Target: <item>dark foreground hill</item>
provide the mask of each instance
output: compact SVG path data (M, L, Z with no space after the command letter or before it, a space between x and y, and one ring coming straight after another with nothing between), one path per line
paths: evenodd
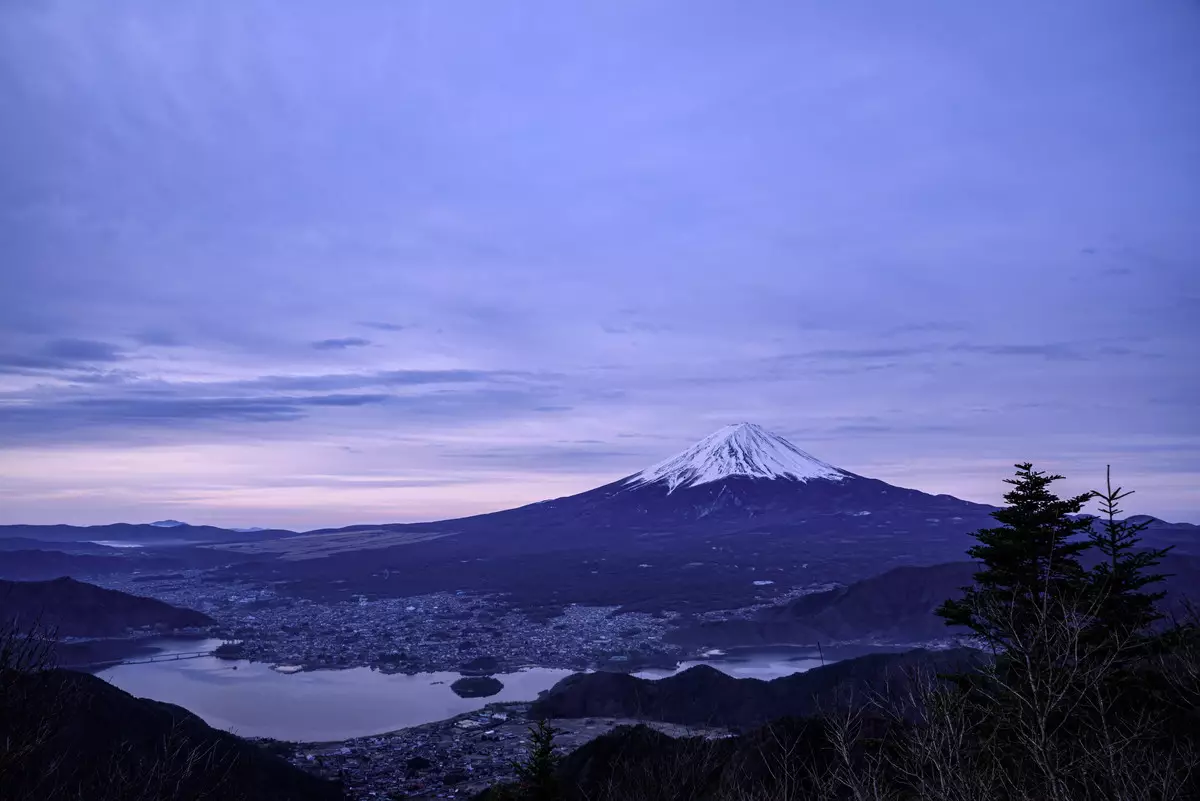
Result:
M1029 694L977 693L956 682L902 686L874 683L890 677L858 659L846 684L875 690L874 703L814 705L810 716L794 716L793 709L806 709L785 692L773 697L766 682L728 680L719 686L710 674L698 673L656 695L645 683L613 681L611 677L570 677L574 689L623 687L623 693L609 693L604 714L622 714L622 710L654 711L701 723L706 710L686 693L733 687L746 699L778 703L768 723L737 735L673 738L644 725L619 727L566 755L557 765L534 752L520 782L488 789L475 801L741 801L773 799L823 799L827 801L879 801L883 799L1136 799L1140 801L1191 801L1200 797L1200 745L1198 741L1195 627L1182 627L1160 642L1173 654L1136 663L1136 681L1116 672L1088 685L1063 682L1059 667L1034 668L1033 676L1052 680ZM1023 676L1020 666L1013 672L977 671L973 686L998 688L989 676ZM1051 709L1059 722L1046 733L1040 717L1027 715L1031 696L1037 709ZM726 708L711 711L743 717L731 693ZM1113 700L1094 711L1087 705L1092 696ZM1035 761L1045 752L1059 757L1049 768Z
M16 582L0 580L0 618L9 621L15 619L21 627L37 620L44 627L54 629L59 637L103 637L120 636L132 630L146 629L169 630L208 626L216 621L199 611L176 607L158 600L107 589L65 577L47 581Z
M536 718L616 717L692 725L751 727L780 717L813 715L834 702L889 686L896 688L903 686L909 670L919 667L936 672L958 671L980 663L985 656L968 648L937 651L918 649L902 653L877 653L824 666L769 681L734 678L714 668L700 665L663 679L649 680L626 674L604 672L580 673L564 678L533 704L530 714Z
M837 767L837 758L825 725L820 720L788 718L777 720L744 736L723 739L673 738L644 725L620 727L584 745L565 757L557 771L557 792L552 796L561 801L642 801L742 799L829 799L845 797L829 793L829 783L819 780ZM512 788L494 787L478 795L474 801L533 801L539 795L514 792ZM872 719L864 728L871 735L884 727ZM874 798L863 793L859 798Z
M231 734L211 728L198 717L177 706L134 697L94 676L62 670L0 676L0 797L7 801L222 801L332 801L343 797L340 787L295 768L260 748Z

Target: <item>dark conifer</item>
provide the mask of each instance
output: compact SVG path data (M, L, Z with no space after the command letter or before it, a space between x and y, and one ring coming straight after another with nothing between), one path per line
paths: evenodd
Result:
M554 737L560 732L543 720L539 720L536 725L529 728L531 744L530 752L523 762L511 762L512 766L517 775L520 797L529 801L558 801L560 794L557 778L558 757L555 751Z
M1110 467L1106 472L1106 491L1093 493L1100 499L1100 509L1104 518L1097 528L1094 524L1088 537L1104 558L1092 569L1090 576L1096 596L1096 621L1105 632L1122 637L1145 630L1164 616L1156 609L1156 603L1165 596L1164 592L1146 592L1145 588L1167 577L1163 574L1151 572L1171 549L1139 549L1140 533L1148 527L1148 522L1134 522L1116 519L1121 511L1119 502L1134 492L1112 487Z
M1079 536L1090 529L1090 520L1074 518L1094 495L1088 493L1061 500L1048 487L1063 477L1034 470L1031 463L1016 464L1016 477L1004 480L1013 487L1005 496L1006 506L991 514L1002 525L977 531L973 536L979 543L968 550L968 555L982 562L982 569L975 574L975 586L964 589L964 598L946 601L937 611L949 625L964 626L999 650L1009 647L1012 637L1048 611L1048 601L1054 601L1054 613L1061 614L1065 603L1072 604L1086 594L1086 573L1077 556L1092 544Z

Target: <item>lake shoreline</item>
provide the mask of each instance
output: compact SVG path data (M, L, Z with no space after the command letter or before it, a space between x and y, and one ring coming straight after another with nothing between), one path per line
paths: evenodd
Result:
M540 665L509 666L487 674L500 681L501 689L489 696L462 698L451 689L455 681L474 675L469 671L386 672L372 667L306 669L302 666L203 656L188 656L192 652L215 647L221 640L161 640L161 654L182 653L179 660L130 663L106 668L95 674L134 695L175 704L193 711L211 725L243 736L298 742L336 742L386 734L470 714L490 703L531 703L565 677L592 669L557 668ZM735 677L768 680L818 667L822 662L814 648L791 646L773 649L734 649L702 659L679 662L670 668L604 669L652 680L664 678L703 663ZM824 663L836 662L875 648L823 648Z

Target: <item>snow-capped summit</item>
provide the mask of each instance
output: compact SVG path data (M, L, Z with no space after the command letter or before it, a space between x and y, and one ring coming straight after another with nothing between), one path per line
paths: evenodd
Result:
M171 519L152 522L148 525L161 528L172 528L187 525L183 522Z
M812 456L781 437L755 424L743 422L723 427L686 450L630 477L625 483L631 487L665 483L671 492L680 487L693 487L736 476L766 479L784 478L804 482L816 479L839 482L848 477L847 473Z

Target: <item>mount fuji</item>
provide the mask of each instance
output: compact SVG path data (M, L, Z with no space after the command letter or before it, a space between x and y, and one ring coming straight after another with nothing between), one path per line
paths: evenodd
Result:
M230 568L237 575L266 575L310 596L347 597L353 593L410 594L451 590L493 593L552 617L566 602L656 612L731 609L769 602L775 590L830 582L851 583L901 566L927 566L963 560L974 530L992 525L995 507L893 485L828 464L757 424L739 423L721 428L681 452L644 469L585 492L497 512L429 523L369 525L318 531L260 544L214 546L260 561Z
M636 474L625 481L632 486L645 486L664 482L671 491L679 487L692 487L734 477L765 479L789 479L802 482L813 480L841 481L851 475L817 459L781 437L751 423L738 423L720 429L681 453Z
M504 511L447 522L470 527L520 522L525 531L589 528L594 531L637 530L724 532L770 525L791 527L839 517L854 527L887 527L891 521L915 516L923 522L971 518L972 523L987 517L994 507L960 500L948 495L933 495L864 477L828 464L759 425L744 422L723 427L683 451L641 471L587 492Z
M789 587L816 582L857 580L903 564L935 564L962 558L971 531L988 524L993 507L900 487L832 466L757 424L739 423L719 429L678 454L589 491L502 511L439 522L361 526L313 532L273 544L246 547L270 560L246 570L267 571L312 593L395 592L410 594L451 589L504 593L516 602L553 609L566 602L654 609L732 608L752 603L772 586Z

